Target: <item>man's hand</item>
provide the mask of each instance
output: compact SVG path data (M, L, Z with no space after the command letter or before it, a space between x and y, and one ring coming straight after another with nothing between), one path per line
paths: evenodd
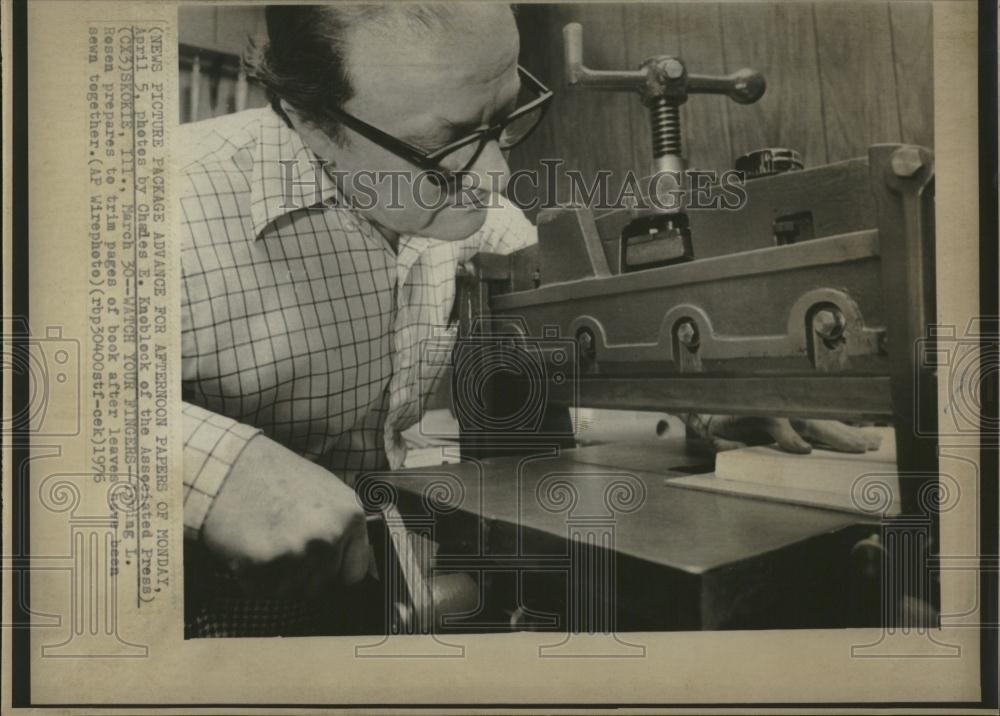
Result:
M309 600L325 596L337 584L352 584L364 578L369 564L369 550L364 515L353 490L331 473L259 434L247 444L222 486L203 525L202 540L209 550L232 569L250 596Z
M853 427L837 421L823 420L791 420L784 418L773 418L726 416L711 416L707 423L708 438L717 452L754 445L775 443L784 451L800 454L809 454L814 447L844 452L861 453L879 448L881 437L862 428Z

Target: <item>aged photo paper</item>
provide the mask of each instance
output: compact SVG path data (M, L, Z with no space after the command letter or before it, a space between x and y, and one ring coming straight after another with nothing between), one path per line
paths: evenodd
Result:
M995 353L996 327L980 300L988 228L980 226L979 17L975 1L495 4L387 4L8 0L3 1L4 320L2 713L289 713L511 710L742 711L975 712L996 705L996 463L982 460L996 445Z

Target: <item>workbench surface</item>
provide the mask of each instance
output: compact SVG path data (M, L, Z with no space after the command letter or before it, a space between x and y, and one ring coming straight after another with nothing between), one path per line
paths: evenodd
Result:
M603 517L614 521L616 552L695 574L757 556L871 520L855 514L671 487L669 478L687 475L696 460L674 445L654 444L612 444L564 450L558 454L533 458L495 458L478 464L466 463L402 470L378 476L398 489L402 506L410 504L432 483L456 479L465 495L453 495L448 507L501 525L520 526L521 553L531 546L548 555L548 541L525 539L534 532L566 539L568 523ZM605 502L605 491L614 483L624 481L646 495L636 494L637 504L632 511L614 514ZM570 511L554 509L559 505L544 505L538 491L558 480L571 482L577 499ZM493 555L516 554L517 543L499 538L495 527L485 548ZM448 517L438 517L442 537L448 532Z
M671 479L689 475L695 461L680 445L667 442L648 444L614 444L557 451L528 458L513 457L402 470L370 477L392 486L407 528L421 531L438 544L434 570L476 573L484 583L483 599L496 599L541 613L580 613L569 603L569 584L594 583L596 591L587 600L612 599L619 627L627 630L830 627L864 625L857 600L866 601L868 613L877 609L877 585L860 583L851 548L879 528L872 519L849 513L688 489L670 485Z

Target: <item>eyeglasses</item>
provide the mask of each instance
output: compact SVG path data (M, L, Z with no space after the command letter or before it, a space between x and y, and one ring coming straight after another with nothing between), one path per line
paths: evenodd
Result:
M526 139L542 119L555 93L518 64L518 71L521 82L517 108L498 123L478 129L471 133L436 150L430 152L393 136L340 109L334 109L333 113L341 123L378 145L430 173L430 177L437 182L449 185L456 183L461 174L471 169L489 142L496 141L501 150L509 150Z

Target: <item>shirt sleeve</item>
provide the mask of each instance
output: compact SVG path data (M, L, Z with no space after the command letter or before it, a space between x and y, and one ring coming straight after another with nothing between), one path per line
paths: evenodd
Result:
M183 455L184 513L185 536L196 538L200 535L201 528L216 496L234 464L250 440L262 431L257 428L244 424L184 401L183 406L184 447Z

